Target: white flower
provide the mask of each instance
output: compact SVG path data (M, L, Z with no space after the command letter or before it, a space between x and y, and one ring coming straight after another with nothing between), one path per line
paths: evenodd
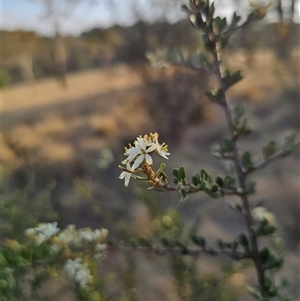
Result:
M105 237L107 237L109 232L108 231L107 229L103 228L102 227L100 231L101 231L102 238L103 240L107 238Z
M129 183L131 177L134 177L132 171L133 173L133 169L130 166L128 162L127 164L127 168L125 168L129 171L124 171L120 174L119 179L124 179L125 183L123 184L127 187Z
M167 156L171 154L168 151L168 146L164 143L160 144L158 141L158 139L159 135L156 133L154 134L150 134L150 137L155 145L156 145L156 149L155 152L159 155L166 159L168 159L168 157Z
M105 244L97 244L95 247L95 251L98 252L102 252L106 250L107 249L107 245Z
M54 255L59 254L57 253L61 250L60 246L57 245L57 244L53 244L49 246L49 250L52 255Z
M96 234L89 229L87 230L82 230L79 234L79 235L83 241L90 242L94 241L96 236L94 235Z
M93 278L90 271L88 267L85 263L82 263L82 259L80 258L76 258L75 260L69 259L67 261L65 265L64 269L69 277L69 278L73 279L78 283L80 287L84 287L89 282L93 279Z
M86 286L87 283L91 282L92 278L92 276L86 264L83 263L81 258L78 258L74 260L68 259L64 267L64 269L66 272L69 278L73 279L82 287Z
M145 164L150 166L153 164L153 160L151 156L152 153L156 153L167 160L170 154L168 151L168 146L164 143L159 145L158 138L159 137L158 133L149 133L151 134L138 137L134 142L133 146L129 144L130 148L125 148L125 155L128 157L122 161L122 164L126 164L126 168L120 167L123 170L119 177L120 179L124 179L124 184L127 188L131 177L136 178L138 177L134 174L137 172L142 172L146 174L149 180L149 172L146 172L146 168ZM142 163L144 169L137 169Z
M81 288L87 286L85 285L92 281L93 280L91 273L90 275L90 270L84 265L82 265L82 266L76 273L74 278L77 283L78 281L78 283Z
M29 228L25 230L24 234L27 236L34 236L36 232L34 228Z
M48 238L49 238L59 232L60 230L61 229L57 228L57 222L52 222L54 223L44 223L39 225L39 226L34 228L34 229L38 235L39 234L43 235Z
M66 231L62 231L62 233L61 231L57 237L58 241L64 244L68 244L67 245L72 241L73 236L70 232Z
M48 237L41 233L39 233L35 236L35 240L34 241L36 246L39 246L48 239Z
M132 173L125 171L124 171L120 174L119 179L124 179L125 182L124 183L125 186L127 187L129 183L131 176L132 178Z
M81 257L74 260L70 259L68 259L64 267L64 269L66 272L69 278L74 278L78 270L83 266Z
M131 148L126 151L129 156L126 162L129 162L134 161L134 163L132 166L132 170L134 170L145 160L147 164L152 165L153 161L152 157L148 154L156 150L157 146L156 144L152 142L139 137L138 139L137 137L137 143L135 143L136 146Z
M168 150L166 145L164 143L161 145L158 144L156 151L157 154L166 159L168 159L168 157L166 156L170 155L170 153L166 151Z
M108 234L108 230L103 228L102 229L98 230L100 229L95 229L94 232L95 240L102 240L102 241L106 238Z

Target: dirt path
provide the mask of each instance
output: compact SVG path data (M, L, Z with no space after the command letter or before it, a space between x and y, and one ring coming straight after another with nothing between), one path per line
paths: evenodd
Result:
M118 90L126 89L141 84L141 78L131 69L124 65L119 65L117 66L105 69L88 71L81 72L77 74L70 74L68 77L68 87L65 89L61 87L57 81L53 78L40 81L36 84L22 84L3 90L1 99L2 105L2 113L31 108L43 107L57 103L64 103L83 98L87 98L102 93L106 93Z

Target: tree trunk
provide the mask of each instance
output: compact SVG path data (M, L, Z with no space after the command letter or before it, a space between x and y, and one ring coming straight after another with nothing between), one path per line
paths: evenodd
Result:
M63 38L60 33L56 31L56 32L53 43L53 53L56 70L58 76L61 83L63 87L67 86L66 76L67 70L67 60L66 55Z
M28 82L34 82L35 80L34 74L33 71L33 64L32 57L28 55L22 55L18 57L17 61L23 81Z

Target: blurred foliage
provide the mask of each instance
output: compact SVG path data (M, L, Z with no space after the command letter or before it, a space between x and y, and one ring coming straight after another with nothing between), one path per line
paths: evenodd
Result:
M7 70L4 69L0 69L0 88L2 88L8 86L10 83L10 77L7 71Z
M108 29L95 28L89 31L82 33L79 37L65 36L64 41L67 58L67 68L69 72L101 67L120 62L135 65L146 61L146 52L164 48L171 49L177 47L189 51L194 50L201 45L195 37L196 33L186 21L180 21L174 24L170 24L166 22L155 23L150 25L140 21L130 27L114 26ZM52 37L42 37L33 32L17 31L2 31L2 67L9 75L12 84L24 80L24 68L31 68L36 79L54 75L55 70L52 52ZM264 48L273 49L282 58L287 58L290 52L298 45L296 35L299 30L299 24L272 23L263 25L259 24L248 28L242 32L238 32L234 37L229 47L231 51L238 48L247 49L255 49ZM24 65L24 57L32 61L32 67Z
M55 186L55 182L51 181L49 184L42 188L37 186L36 183L35 175L31 174L24 182L24 184L16 186L9 176L2 177L1 182L1 199L0 203L1 209L1 233L3 238L7 238L22 239L24 235L24 230L35 225L41 221L49 221L57 219L57 214L53 209L50 200L51 193Z

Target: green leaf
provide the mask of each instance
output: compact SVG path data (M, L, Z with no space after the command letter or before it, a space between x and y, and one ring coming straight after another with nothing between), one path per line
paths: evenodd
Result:
M248 250L249 248L249 242L247 236L244 234L240 234L239 237L239 241L240 245L241 245L246 249Z
M200 16L194 13L191 13L189 16L190 21L195 29L201 31L203 30L204 23L202 19L199 17Z
M219 38L219 42L222 49L226 47L228 43L229 39L229 36L227 35L221 35Z
M223 81L225 88L226 89L227 89L242 79L243 79L243 77L240 70L239 70L232 74L231 75L229 71L226 71L224 78L223 76Z
M266 226L262 229L261 230L259 234L262 235L268 235L273 234L276 230L276 228L274 226L268 225Z
M200 177L202 181L206 181L208 176L208 174L205 169L201 169L200 173Z
M227 26L227 22L225 16L224 18L220 18L218 15L218 17L214 18L213 22L214 24L214 28L217 29L217 32L220 33L224 30L223 29Z
M0 268L1 268L8 265L9 264L6 259L2 253L0 253Z
M178 178L179 173L179 169L175 168L174 168L172 172L173 176L176 178Z
M233 148L233 143L230 139L226 138L223 141L222 147L224 152L231 153L233 151L234 147Z
M270 287L271 289L272 283L272 282L270 278L266 276L265 277L264 289L267 291L269 291Z
M244 105L237 105L234 109L232 113L233 117L232 115L234 121L238 121L244 114L245 113L245 109Z
M236 12L234 12L231 23L230 27L233 28L237 25L241 18L241 17L236 14Z
M178 177L179 181L181 181L185 179L186 175L185 169L183 166L179 168Z
M206 91L205 94L213 103L216 103L221 104L224 99L224 93L222 89L220 89L216 91L215 92L212 88L210 91Z
M186 5L182 5L181 7L182 11L183 11L190 15L192 12L193 14L193 10L192 10Z
M262 148L262 152L265 159L266 159L275 153L276 149L276 142L274 141L270 141L266 146Z
M231 201L228 201L226 202L229 207L233 210L240 210L238 211L242 212L242 209L240 205L236 203Z
M207 57L204 53L196 53L192 55L191 55L187 61L186 59L186 66L187 66L192 69L203 69L209 72L211 72L213 68L212 64L209 61Z
M191 7L192 7L196 10L202 11L206 6L207 4L206 5L206 0L200 0L194 1L190 0L189 2Z
M263 261L261 262L265 264L268 261L270 257L270 253L268 248L266 247L264 248L259 252L261 260Z
M212 21L215 10L215 5L213 1L209 8L209 12L208 12L206 21L208 24L211 20Z
M255 189L256 183L252 181L250 181L246 183L246 193L249 195L253 194L254 192L255 194Z
M178 178L176 177L174 178L173 179L174 184L176 184L176 186L179 182Z
M265 218L260 222L259 227L261 229L268 225L268 220Z
M203 181L203 183L202 181L199 187L200 192L201 191L205 189L206 187L206 182Z
M286 277L282 277L280 284L282 287L287 287L289 285L289 281Z
M242 123L240 127L240 135L246 136L247 135L252 132L252 130L250 126L249 127L248 122L246 118L245 118Z
M194 243L204 248L205 248L205 244L206 244L205 238L201 237L203 236L194 235L196 234L192 235L192 239Z
M167 175L162 171L161 171L158 176L164 181L168 180L167 179Z
M224 183L222 178L218 176L217 176L215 180L216 184L220 187L223 187Z
M222 159L222 152L220 144L215 144L213 145L212 145L210 149L210 153L215 157L219 159Z
M273 260L269 260L272 262L268 263L268 267L266 268L271 269L280 269L282 266L284 262L284 258L283 257L279 257Z
M255 206L254 204L252 208L254 208L258 207L263 206L266 200L265 196L264 198L263 196L256 204L255 202Z
M258 289L248 286L247 285L247 290L250 295L257 300L262 300L262 297L260 291Z
M236 181L235 178L234 178L231 176L226 176L224 179L224 187L229 188L231 188Z
M247 150L242 156L241 160L242 166L246 168L248 170L252 170L253 168L253 163L251 157L251 155Z
M186 201L187 197L188 199L188 194L183 191L180 192L181 196L179 203L180 201L181 203Z
M214 184L213 184L210 189L210 192L213 193L217 192L218 190L218 185Z
M296 141L296 132L292 131L291 132L287 132L284 138L284 143L283 150L288 152L289 153L293 151L295 147Z
M133 248L139 247L139 243L138 239L137 239L133 237L131 237L128 241L129 246Z
M198 186L200 183L200 179L198 174L195 174L192 178L192 182L194 186Z

